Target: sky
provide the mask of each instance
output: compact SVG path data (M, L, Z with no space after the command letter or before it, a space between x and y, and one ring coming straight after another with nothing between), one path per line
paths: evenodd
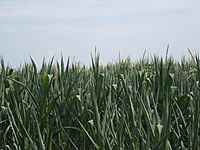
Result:
M105 0L32 0L0 0L0 54L6 62L13 66L17 66L30 61L29 56L31 56L39 66L45 56L47 60L54 56L59 61L61 54L66 58L70 57L71 60L75 60L87 65L91 63L91 53L94 53L95 46L100 54L101 60L103 64L117 60L120 52L120 57L130 57L133 61L142 58L143 54L146 49L146 56L153 55L164 56L166 51L167 46L169 43L169 54L178 59L188 55L188 47L194 53L200 53L200 0L170 0L166 1L156 0Z

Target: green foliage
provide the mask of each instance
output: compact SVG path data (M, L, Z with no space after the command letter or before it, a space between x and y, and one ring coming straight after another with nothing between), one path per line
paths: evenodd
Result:
M99 54L92 58L92 66L88 68L77 63L70 63L68 58L66 66L62 56L60 63L53 64L53 59L47 64L44 60L40 71L31 57L31 64L25 64L21 69L16 69L5 66L3 59L1 59L0 72L0 149L16 149L21 150L25 149L44 150L63 149L90 150L96 149L103 150L125 150L130 149L137 150L141 149L148 150L169 150L174 149L178 150L187 149L197 150L200 149L200 104L199 100L200 94L200 63L199 56L191 61L183 59L180 63L175 61L171 58L163 60L162 58L153 57L152 59L144 59L133 64L130 59L122 60L114 64L109 64L105 66L100 65L99 58Z

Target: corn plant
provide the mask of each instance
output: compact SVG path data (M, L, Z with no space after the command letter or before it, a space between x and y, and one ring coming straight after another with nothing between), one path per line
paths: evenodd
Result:
M44 60L40 70L31 57L30 62L17 69L6 66L2 58L0 69L0 149L21 150L27 149L42 150L64 149L87 150L124 150L128 149L137 150L182 150L187 149L196 150L200 149L200 120L199 116L200 112L200 87L199 83L200 79L200 60L198 55L191 60L182 59L179 63L172 58L163 59L155 56L150 58L145 58L136 62L132 62L130 58L120 60L115 63L104 65L100 65L100 56L97 54L91 57L91 66L84 66L76 62L70 62L69 57L66 62L62 56L60 62L54 63L54 58L48 63Z

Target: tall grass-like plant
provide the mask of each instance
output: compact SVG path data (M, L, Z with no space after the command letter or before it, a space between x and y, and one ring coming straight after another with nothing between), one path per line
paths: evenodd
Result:
M16 149L21 150L26 149L43 150L64 149L101 150L124 150L128 149L137 150L141 149L148 150L152 150L189 149L196 150L200 149L200 120L199 116L200 104L199 100L200 94L200 60L198 56L193 56L191 61L184 58L179 62L167 57L164 60L158 57L144 58L137 62L132 62L130 58L122 59L113 64L101 65L99 55L95 54L91 59L91 67L82 66L76 62L70 62L69 58L65 61L62 56L60 62L55 63L53 58L49 63L43 62L41 69L38 69L32 57L29 63L17 69L6 66L2 58L1 60L0 71L0 149Z

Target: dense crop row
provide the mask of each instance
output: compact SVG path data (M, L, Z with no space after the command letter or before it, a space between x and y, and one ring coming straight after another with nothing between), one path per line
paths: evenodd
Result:
M170 58L164 61L160 58L154 57L150 59L144 59L138 62L132 63L129 59L121 60L115 64L109 64L103 67L99 63L99 57L95 56L92 60L92 64L90 68L81 66L77 63L69 63L69 59L65 65L62 57L60 62L54 65L52 60L48 64L44 62L41 69L37 71L37 67L32 59L30 64L26 64L22 67L18 69L12 69L6 66L2 59L0 69L0 149L22 150L27 149L41 150L60 149L71 149L90 150L94 149L107 150L143 150L166 150L170 149L179 150L189 149L196 150L200 149L200 115L200 61L198 57L190 61L183 59L179 63Z

